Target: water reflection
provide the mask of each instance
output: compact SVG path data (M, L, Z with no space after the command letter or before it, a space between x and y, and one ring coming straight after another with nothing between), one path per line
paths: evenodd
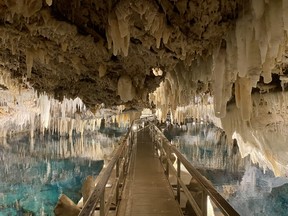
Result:
M257 215L282 216L287 215L288 203L288 179L281 177L275 177L272 171L268 170L267 172L263 173L263 171L258 168L254 166L249 166L246 170L239 185L235 186L235 191L228 196L228 200L236 209L241 215Z
M180 150L186 157L190 161L192 161L193 165L197 168L202 168L215 170L223 170L233 172L245 172L245 166L251 162L248 157L243 160L239 152L238 147L236 142L228 144L225 133L220 129L216 127L212 124L196 124L188 123L185 129L183 131L183 127L177 127L173 126L168 127L164 130L164 134L169 137L172 143L178 146Z
M190 123L184 127L176 126L169 126L164 129L164 133L179 149L194 166L205 176L211 181L216 188L242 216L250 215L258 215L281 216L287 215L288 203L288 179L281 177L275 177L272 171L264 171L260 169L255 165L251 164L249 157L242 159L238 150L237 142L228 143L225 135L223 131L215 127L211 124L194 124Z
M97 176L103 166L103 161L114 149L119 138L114 136L109 137L105 134L97 134L70 139L53 137L45 138L37 138L32 140L27 136L4 140L0 146L0 215L22 215L25 213L28 215L53 215L53 210L61 193L65 194L77 203L81 197L80 190L84 179L89 175Z

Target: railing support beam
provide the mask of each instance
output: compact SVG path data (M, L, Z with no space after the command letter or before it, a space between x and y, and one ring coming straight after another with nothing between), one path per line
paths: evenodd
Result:
M202 190L202 208L203 216L207 216L207 195L204 190L203 192Z
M117 183L116 187L115 200L116 207L118 205L119 197L119 179L120 181L119 174L119 165L120 167L119 163L120 165L119 158L118 161L116 163L116 185Z
M105 188L102 194L101 193L100 202L100 216L105 216Z
M180 189L180 181L179 182L178 177L180 180L181 171L181 163L179 158L177 156L177 178L178 176L177 181L177 200L180 205L181 198L180 197L181 192Z
M194 210L196 215L203 216L201 215L207 216L207 196L209 196L211 200L219 209L223 215L228 216L238 216L239 214L215 189L208 180L201 175L191 164L179 151L175 146L171 145L167 138L163 134L155 125L151 124L150 127L153 135L157 137L157 142L159 143L158 147L161 154L161 158L166 157L169 164L171 168L171 172L177 177L177 190L176 199L180 204L180 189L182 188L187 198ZM180 165L182 164L184 166L191 176L191 177L195 179L203 191L202 198L199 202L199 206L195 200L191 195L191 193L187 187L183 182L180 175L181 171ZM177 158L177 171L174 167L169 157L173 152ZM165 166L162 167L166 167L166 174L167 172L167 165Z
M81 211L78 216L89 216L93 215L97 205L100 204L100 216L104 216L108 214L112 203L112 200L116 199L116 204L119 204L120 188L121 184L124 184L125 180L125 176L127 171L128 164L130 160L130 155L132 147L131 146L133 143L133 137L131 140L131 134L132 132L131 127L127 133L113 156L111 160L105 169L103 169L99 175L101 177L98 182L96 186L88 199L84 205ZM113 185L110 192L107 196L106 205L105 202L105 188L114 168L116 169L116 176L112 184Z

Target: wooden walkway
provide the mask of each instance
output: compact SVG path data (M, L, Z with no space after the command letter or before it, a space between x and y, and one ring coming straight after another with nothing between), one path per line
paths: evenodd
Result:
M131 164L130 171L127 177L125 186L117 215L120 216L146 216L150 215L167 216L173 216L182 215L181 210L176 200L175 200L173 192L165 175L159 159L156 155L148 129L146 129L137 133L137 143L134 147L133 153L131 160Z

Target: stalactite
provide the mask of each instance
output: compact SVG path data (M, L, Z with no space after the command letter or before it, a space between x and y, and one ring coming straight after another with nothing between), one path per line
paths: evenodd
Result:
M224 128L230 138L234 132L242 145L241 150L252 157L254 162L273 170L276 175L283 175L286 171L286 160L278 161L276 155L280 153L269 144L274 142L266 136L266 129L254 121L270 121L267 127L279 135L285 144L287 137L283 133L285 127L286 117L282 114L287 112L285 87L287 78L282 70L284 55L287 43L288 20L287 16L288 5L286 0L273 1L255 0L246 5L239 17L234 28L226 34L221 43L221 48L215 48L208 58L199 56L189 64L179 61L176 65L174 71L168 73L164 81L159 87L149 98L157 107L156 115L163 120L170 110L176 122L181 122L189 116L202 119L207 111L202 103L195 103L198 99L193 101L194 95L205 96L208 90L213 97L214 111L208 113L209 118L219 126ZM272 102L272 97L266 102L269 92L269 84L272 80L272 74L278 74L283 92L279 92ZM262 96L256 95L264 101L256 101L252 94L252 88L260 89L260 93L267 93ZM157 17L157 13L150 12L150 28ZM266 116L264 120L260 120L259 114ZM179 44L183 38L179 35ZM186 10L178 5L181 11ZM205 86L201 82L210 84ZM233 114L231 114L231 107L233 107ZM235 96L235 106L229 104L234 103ZM210 63L213 56L213 64ZM256 104L264 104L260 106ZM248 146L246 150L243 149Z
M106 35L108 43L108 47L109 49L113 48L113 53L115 56L119 54L123 54L124 56L128 56L129 47L130 39L130 11L129 6L130 4L126 2L126 3L122 1L119 5L118 3L117 6L114 11L109 14L108 19L108 25L109 23L106 33Z
M134 87L131 79L128 75L124 75L120 77L118 81L117 92L123 102L131 101L135 96L136 92L135 91L135 87Z
M31 139L39 135L41 136L46 134L51 135L56 135L62 137L72 137L74 133L84 136L85 133L92 133L100 129L100 122L103 117L108 118L112 115L123 111L124 107L119 107L110 114L107 112L99 110L94 114L88 110L80 98L70 99L64 97L64 98L61 102L43 93L37 96L37 92L30 87L22 88L17 81L11 79L10 74L0 69L0 84L8 88L5 91L1 90L0 105L1 105L0 110L3 115L0 120L0 127L1 131L7 131L0 135L5 137L7 133L11 135L16 134L21 131L26 131L30 133ZM140 117L135 114L126 114L126 117L120 121L124 120L123 126L127 127L135 118ZM37 134L40 130L41 134Z

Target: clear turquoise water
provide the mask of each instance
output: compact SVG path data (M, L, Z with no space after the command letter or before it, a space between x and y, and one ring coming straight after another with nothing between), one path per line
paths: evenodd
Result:
M103 157L111 153L118 139L115 135L108 134L108 136L99 133L96 137L89 136L83 139L79 138L71 140L63 139L59 140L51 138L42 140L35 140L32 146L29 138L25 137L10 140L0 144L0 216L43 215L54 215L53 211L60 194L64 194L77 203L81 197L80 191L84 180L89 175L96 177L100 172L103 166ZM124 131L120 131L118 135L122 135Z
M61 193L65 194L77 203L81 197L80 190L84 179L89 175L97 176L102 168L103 164L103 161L88 161L84 159L61 159L57 160L48 160L45 162L39 161L35 164L25 167L20 165L16 165L10 168L9 173L5 173L1 178L0 187L1 198L0 199L0 215L21 215L25 212L32 212L36 215L40 215L42 211L47 215L53 215L53 210ZM47 163L50 164L51 173L47 174ZM3 174L2 169L1 172Z
M272 171L264 171L260 169L255 165L251 164L249 158L241 159L238 148L232 144L227 145L223 141L216 140L219 134L217 134L215 128L197 125L197 129L192 127L190 131L183 131L178 128L174 128L171 130L166 130L165 134L169 139L178 144L179 149L194 166L215 186L219 193L224 194L223 186L232 186L234 191L225 197L228 201L237 211L241 216L288 216L288 178L280 177L275 177Z

